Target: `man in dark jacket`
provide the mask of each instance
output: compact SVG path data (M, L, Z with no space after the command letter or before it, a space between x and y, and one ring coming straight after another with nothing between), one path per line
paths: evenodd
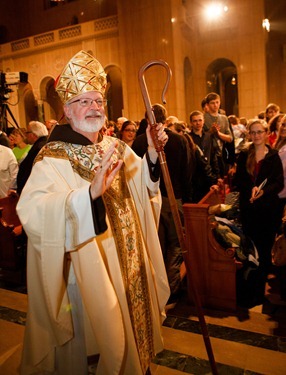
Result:
M216 146L216 144L213 139L213 135L209 132L205 132L203 128L204 126L204 116L202 112L198 111L193 111L190 115L190 120L191 132L189 133L193 140L196 145L199 146L212 170L212 172L217 178L220 178L220 172L218 162L218 152Z
M19 171L17 177L17 193L20 195L24 186L30 175L33 166L34 160L41 149L46 143L48 138L48 131L46 127L43 123L36 121L31 121L27 127L26 136L29 143L33 145L25 158L21 163L19 167Z
M161 176L160 183L160 187L162 198L162 206L159 227L159 237L162 250L171 291L171 296L168 304L170 308L177 299L181 288L181 279L180 270L183 259L180 245L176 230L163 176ZM167 164L171 181L182 222L183 222L183 213L182 204L186 202L190 202L191 188L191 184L193 168L190 157L190 150L186 139L180 135L171 131L165 127L165 131L168 135L168 141L164 149ZM135 139L131 148L142 158L146 152L148 147L146 134L142 134ZM156 104L152 107L157 123L165 124L167 116L166 110L161 104Z

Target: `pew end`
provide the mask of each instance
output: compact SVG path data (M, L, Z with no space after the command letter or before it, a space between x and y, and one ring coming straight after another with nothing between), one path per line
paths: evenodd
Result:
M193 299L188 276L191 272L194 285L201 300L202 306L220 310L235 311L237 306L236 301L236 272L243 264L235 259L235 250L231 248L227 249L223 248L217 241L213 234L214 216L209 208L222 203L220 194L215 190L210 190L200 202L195 204L183 204L185 225L186 245L187 254L184 258L186 263L188 284L188 298L192 304Z
M16 207L18 200L18 196L14 195L0 199L0 281L9 282L17 284L21 284L25 283L26 275L26 255L27 239L16 211Z

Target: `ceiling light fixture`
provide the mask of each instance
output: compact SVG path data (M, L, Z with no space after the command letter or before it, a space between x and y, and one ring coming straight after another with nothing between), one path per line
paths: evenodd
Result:
M205 13L206 17L210 20L214 20L222 16L224 13L228 12L228 6L218 2L213 2L211 3L205 7Z
M263 19L262 23L262 27L268 32L270 32L270 23L268 19L266 18L267 19Z

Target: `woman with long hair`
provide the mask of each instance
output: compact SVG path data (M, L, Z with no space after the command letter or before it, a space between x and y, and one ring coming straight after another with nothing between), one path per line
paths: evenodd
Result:
M277 137L279 128L283 117L285 115L280 113L271 118L268 124L269 128L269 133L268 140L271 147L274 147Z
M262 304L264 298L265 284L271 265L271 251L275 238L275 236L280 227L282 216L281 202L278 195L284 186L283 167L277 150L273 149L267 144L268 132L267 123L263 120L255 119L250 122L249 127L250 144L238 154L236 176L235 174L234 183L240 194L240 198L239 205L243 232L252 239L257 249L259 257L259 266L252 284L252 294L248 303L252 305Z
M136 136L136 126L135 122L128 120L123 123L123 124L118 137L131 147Z

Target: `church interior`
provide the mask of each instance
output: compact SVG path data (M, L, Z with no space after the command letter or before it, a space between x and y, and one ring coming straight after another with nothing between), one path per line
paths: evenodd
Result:
M115 121L121 115L139 122L144 116L144 107L138 82L138 71L145 62L154 59L168 61L173 74L166 105L168 113L186 121L191 111L200 108L202 99L209 92L215 91L220 93L223 107L228 115L253 118L266 108L269 102L278 103L282 110L286 112L286 87L283 83L286 76L286 0L231 0L225 1L225 16L217 24L214 20L207 22L201 18L202 9L210 1L182 0L131 1L127 0L1 0L2 9L7 11L0 11L0 70L8 78L11 72L23 72L27 75L16 83L2 83L0 95L9 95L1 98L1 131L17 125L24 129L31 120L45 121L52 118L61 122L63 117L62 107L54 89L55 82L66 61L78 51L84 49L95 55L103 63L107 76L108 118ZM278 281L275 276L270 275L266 284L264 303L248 308L236 304L235 292L229 300L222 302L225 285L218 284L216 302L207 296L200 285L194 282L193 289L198 288L202 306L197 306L189 292L190 278L185 277L183 290L175 306L166 311L166 318L162 327L164 350L153 359L150 370L152 375L214 374L227 375L286 375L286 301L281 298ZM27 288L25 274L25 249L17 242L18 260L12 259L12 268L6 261L14 250L10 249L2 236L0 246L0 375L18 375L22 352L28 302ZM165 80L164 72L155 68L147 78L150 96L159 103ZM89 365L89 375L96 374L96 364ZM264 20L270 21L271 29L267 29L269 25ZM18 234L13 231L14 241ZM20 224L14 224L12 231ZM233 285L235 291L235 271Z

